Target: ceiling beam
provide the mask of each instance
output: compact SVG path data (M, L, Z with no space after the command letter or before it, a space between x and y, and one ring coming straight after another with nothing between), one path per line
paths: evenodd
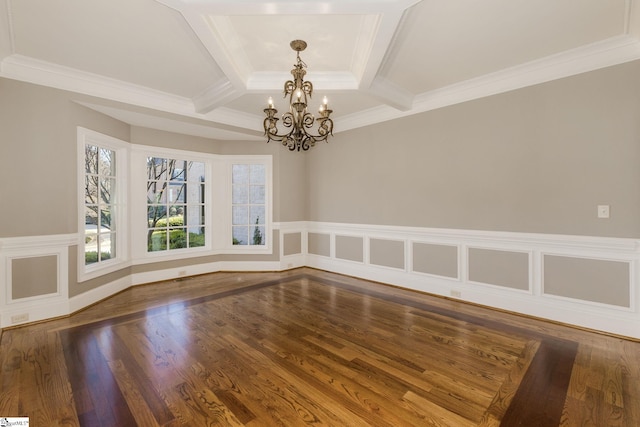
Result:
M206 113L222 105L224 101L240 96L248 91L262 92L281 88L283 80L276 72L254 72L228 16L285 14L295 15L355 14L365 16L352 63L352 69L344 72L322 73L313 74L314 85L323 90L351 90L359 88L369 92L395 108L405 110L411 107L411 95L404 91L392 97L392 89L387 82L375 81L405 10L420 0L378 0L370 1L328 0L316 2L290 2L280 1L258 2L254 0L229 0L215 2L199 0L155 0L180 12L227 78L227 82L208 89L193 99L197 113Z
M204 91L193 98L192 100L196 113L205 114L237 98L243 94L234 88L228 80L225 80L217 84L212 85Z
M408 111L413 107L414 95L408 91L388 80L378 76L373 81L367 91L370 94L382 102L392 107L401 111Z

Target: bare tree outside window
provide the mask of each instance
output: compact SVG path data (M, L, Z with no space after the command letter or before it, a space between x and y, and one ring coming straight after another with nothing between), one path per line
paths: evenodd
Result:
M113 217L115 207L116 171L115 151L86 143L85 151L85 265L107 260L115 257L115 233L116 229Z
M149 252L204 246L205 229L204 184L205 186L204 163L173 159L150 157L147 160L147 247Z

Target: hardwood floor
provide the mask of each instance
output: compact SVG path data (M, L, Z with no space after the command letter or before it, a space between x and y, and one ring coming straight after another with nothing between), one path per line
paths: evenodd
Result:
M215 426L279 426L320 425L347 426L640 426L640 343L624 340L347 277L305 268L281 273L220 273L132 288L71 317L3 331L0 343L0 416L29 416L31 426Z

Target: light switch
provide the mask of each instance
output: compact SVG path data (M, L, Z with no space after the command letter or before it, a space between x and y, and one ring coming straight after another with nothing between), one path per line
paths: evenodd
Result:
M609 218L610 214L610 206L608 205L598 205L597 208L597 217L600 218Z

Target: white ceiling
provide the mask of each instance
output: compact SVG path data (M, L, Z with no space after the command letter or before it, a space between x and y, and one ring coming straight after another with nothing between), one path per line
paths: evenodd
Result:
M300 56L308 66L306 79L314 83L314 104L327 95L334 117L334 133L625 62L640 59L640 0L281 0L277 1L237 0L0 0L0 76L76 92L82 104L132 124L218 139L260 140L267 97L273 96L277 108L283 112L282 88L296 59L289 45L290 40L303 39L309 46Z

